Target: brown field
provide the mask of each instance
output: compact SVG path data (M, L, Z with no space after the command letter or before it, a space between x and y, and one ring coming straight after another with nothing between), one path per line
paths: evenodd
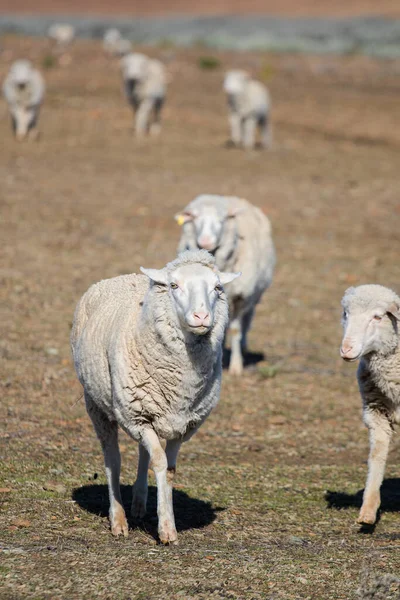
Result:
M103 14L111 16L122 15L168 15L185 14L208 15L251 14L266 14L298 17L303 16L327 16L350 17L363 15L400 16L400 6L398 0L333 0L282 0L278 2L274 0L206 0L199 2L187 0L116 0L112 1L108 0L63 0L35 0L34 4L31 0L0 0L0 12L4 13L49 14Z
M381 519L374 531L361 532L355 522L365 480L368 443L362 420L354 366L342 363L337 351L340 343L340 299L347 286L373 281L400 289L400 196L399 63L374 61L354 56L342 58L215 53L222 65L214 70L200 70L197 59L210 51L163 48L148 50L167 62L171 78L161 138L139 142L132 136L132 117L122 95L117 64L105 58L95 42L77 42L64 64L46 70L48 91L40 122L41 141L19 144L13 141L6 106L0 105L1 250L0 255L1 330L0 355L3 441L0 489L2 542L1 597L8 600L79 599L141 600L158 599L350 600L367 572L400 574L400 441L394 437L384 486ZM130 531L129 539L112 539L106 516L108 503L100 449L87 416L70 357L69 334L75 303L93 281L148 267L160 267L175 254L179 232L172 216L198 192L238 194L261 206L272 220L278 255L275 281L259 307L250 337L251 363L242 379L233 379L225 372L220 406L181 453L174 502L181 545L169 549L156 543L155 488L151 488L149 513L141 526ZM273 99L274 146L271 152L228 150L225 100L220 90L223 69L236 64L267 80ZM1 79L14 58L27 54L40 66L48 53L46 41L9 37L2 40ZM128 505L136 466L137 444L122 435L124 500Z

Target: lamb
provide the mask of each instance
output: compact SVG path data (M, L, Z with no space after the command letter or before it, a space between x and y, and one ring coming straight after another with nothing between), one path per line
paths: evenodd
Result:
M242 277L231 285L229 289L230 326L231 336L231 355L229 371L232 375L240 375L243 371L243 354L246 350L248 334L256 306L265 290L271 285L276 260L270 222L262 211L247 201L236 197L213 195L200 195L187 205L185 209L175 217L183 229L178 248L178 252L200 248L205 249L215 255L216 263L220 270L231 270L244 272Z
M229 111L229 117L231 133L231 138L234 145L239 146L242 144L246 149L254 149L256 129L257 125L260 131L262 147L269 148L271 144L270 119L270 97L267 89L262 83L251 78L249 74L245 71L239 70L232 70L226 73L224 81L224 90L227 96Z
M38 70L34 69L30 61L26 60L18 60L13 63L7 76L3 84L3 94L8 104L12 120L13 130L18 141L23 140L29 133L31 137L37 137L38 133L36 128L40 109L44 97L45 87L44 80Z
M370 446L368 465L368 475L358 522L365 524L374 524L380 504L380 489L383 479L390 441L394 425L400 423L400 335L399 331L400 311L400 298L394 291L380 285L363 285L347 289L342 300L344 335L340 351L342 358L347 361L354 361L360 359L357 375L358 383L363 403L363 415L364 421L369 430Z
M121 34L119 30L115 28L109 28L105 33L103 39L103 45L105 52L113 56L117 56L121 57L131 52L131 43L129 40L122 38Z
M160 121L161 110L165 99L166 85L165 69L161 62L138 53L130 53L122 58L121 63L125 94L135 113L135 127L137 136L142 136L147 133L158 134L161 128Z
M72 25L68 24L59 23L55 23L49 27L48 32L48 37L54 42L56 46L60 51L65 50L66 47L71 44L75 37L75 29Z
M223 286L236 278L239 273L220 273L216 267L214 258L204 250L184 253L161 270L140 268L144 275L125 275L102 281L90 287L77 305L71 336L71 343L76 372L84 388L86 407L102 446L109 489L111 530L114 535L128 535L128 526L122 503L119 484L120 460L118 441L118 426L139 443L139 461L136 482L133 489L132 515L140 519L146 512L148 467L151 460L158 487L158 530L161 543L177 543L172 500L172 485L178 453L182 442L189 440L219 401L222 361L222 343L228 319L228 306ZM160 439L166 440L166 450L161 447Z

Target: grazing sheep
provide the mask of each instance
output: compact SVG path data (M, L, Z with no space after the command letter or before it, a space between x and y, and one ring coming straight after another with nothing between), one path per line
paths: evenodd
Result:
M252 79L247 72L239 70L232 70L226 74L224 82L224 90L227 95L229 109L230 113L229 117L232 142L237 146L242 144L245 148L250 149L254 148L256 130L258 125L261 136L261 143L263 147L267 148L271 145L270 122L270 97L267 89L262 83Z
M12 122L14 132L17 139L21 140L25 138L29 132L32 137L37 137L38 133L36 128L40 107L44 97L45 87L43 79L41 75L32 65L29 60L19 60L13 63L7 76L3 84L3 94L9 106Z
M160 115L162 106L165 99L166 85L165 69L161 62L157 60L151 59L142 54L136 53L131 53L122 58L121 62L122 72L126 97L132 106L136 115L135 124L136 132L139 136L147 133L156 134L160 132Z
M203 248L214 254L218 268L222 270L242 271L243 276L229 287L230 324L231 338L231 357L229 369L231 374L240 375L243 370L243 359L242 354L246 349L246 340L256 306L265 290L270 286L276 260L270 222L261 210L242 198L213 195L200 195L187 205L185 209L175 217L183 227L178 252L189 249Z
M54 42L56 46L60 51L65 50L66 47L71 44L74 39L75 35L75 29L72 25L68 24L55 23L49 27L48 32L48 37Z
M109 54L113 56L117 56L121 57L126 55L131 52L132 45L130 41L122 38L121 34L119 30L115 28L111 28L106 31L103 38L103 46L105 51Z
M177 542L172 502L172 483L180 443L189 440L219 401L223 339L228 318L228 305L222 285L235 279L239 274L219 272L211 255L204 251L185 252L161 270L141 269L146 276L131 274L102 281L90 287L79 302L75 313L71 342L76 371L83 386L87 410L92 421L103 450L109 489L111 530L114 535L129 535L119 487L120 461L118 442L118 426L139 443L139 462L136 482L133 491L132 515L143 518L146 510L148 465L151 460L158 487L158 530L160 539L164 544ZM161 447L160 438L166 440L166 450Z
M362 285L355 288L349 288L342 299L344 335L340 352L343 359L350 361L360 360L357 375L359 387L363 403L363 415L364 421L369 430L370 450L368 465L368 475L358 522L368 524L375 523L378 509L380 505L380 489L383 479L390 441L394 425L400 423L400 336L399 332L400 310L400 297L388 288L378 285Z

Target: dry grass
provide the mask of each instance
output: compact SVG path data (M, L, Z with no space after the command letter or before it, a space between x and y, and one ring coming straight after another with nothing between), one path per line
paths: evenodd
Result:
M1 389L4 424L1 493L3 501L1 520L4 551L1 569L3 598L50 600L73 598L128 599L355 599L363 572L394 575L400 572L400 517L399 440L392 444L383 496L382 517L375 531L362 535L355 523L366 471L367 435L361 422L354 366L342 364L337 352L340 341L340 299L346 286L372 281L400 289L398 176L400 165L400 134L396 122L400 89L398 63L379 63L360 58L281 57L257 54L216 54L223 68L206 72L197 67L203 51L151 50L169 63L171 81L162 137L139 143L132 137L130 112L122 97L117 65L103 57L94 43L80 42L72 49L71 64L47 70L48 92L40 124L44 136L38 144L17 144L12 138L5 106L0 124L1 238ZM263 208L273 222L279 260L274 284L259 308L249 344L255 355L264 352L263 362L251 365L239 382L225 374L220 406L181 454L175 498L180 541L178 548L161 548L155 541L155 491L152 487L149 514L142 527L131 531L128 540L112 539L106 518L107 500L100 450L86 414L71 362L68 339L75 302L93 281L146 267L160 267L174 255L179 234L172 215L197 194L206 191L242 195ZM236 64L267 75L274 101L275 145L270 153L226 150L225 104L220 91L223 69ZM0 77L12 59L27 53L40 63L47 51L44 41L8 37L2 42L6 49ZM136 468L136 445L123 435L123 490L127 505Z

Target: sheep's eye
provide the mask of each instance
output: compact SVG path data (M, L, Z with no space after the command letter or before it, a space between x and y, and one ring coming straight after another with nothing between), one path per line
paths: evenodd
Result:
M343 313L343 318L344 320L347 319L347 313L345 310Z
M216 289L214 290L218 293L221 293L223 290L222 286L219 284L217 284L214 289Z
M376 321L378 321L382 320L382 316L378 315L374 315L373 319Z
M175 283L173 281L170 285L171 289L178 289L179 286Z

